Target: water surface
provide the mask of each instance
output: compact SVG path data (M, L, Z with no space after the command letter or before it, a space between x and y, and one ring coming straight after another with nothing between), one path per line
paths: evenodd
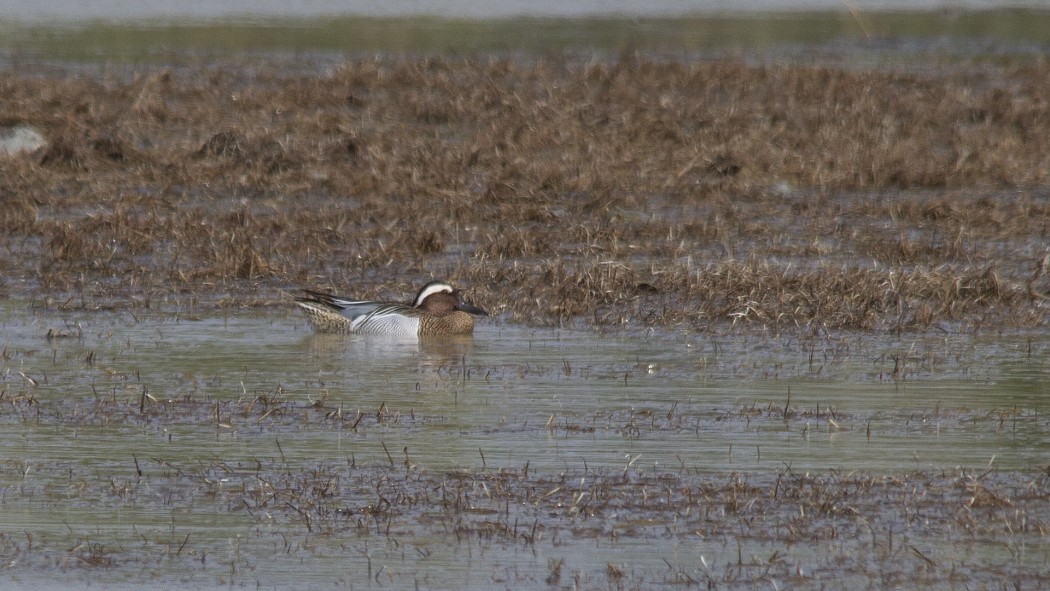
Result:
M669 557L693 565L737 553L735 545L697 538L636 533L609 541L573 538L530 547L457 533L447 515L419 515L410 523L377 521L343 530L339 519L291 534L277 513L288 508L276 502L246 508L246 499L260 499L283 478L304 484L327 472L349 506L370 506L394 473L405 473L399 494L449 494L411 488L427 474L527 474L556 483L566 473L583 492L588 481L674 472L714 484L741 472L768 483L787 473L901 475L917 472L1042 470L1050 440L1046 417L1050 384L1049 338L1043 333L775 336L736 326L697 335L629 329L613 332L521 327L495 319L481 323L474 338L426 342L370 337L315 335L293 309L215 313L49 312L11 301L2 303L1 526L19 557L6 576L36 585L80 580L86 568L101 581L190 586L256 582L315 586L394 583L483 589L492 585L543 589L554 559L571 551L576 576L602 571L609 564L628 565L637 579L664 572ZM506 506L506 523L526 532L531 508ZM820 561L818 547L796 549L798 561ZM57 559L62 565L43 580L34 572ZM288 578L305 564L310 574Z
M155 400L225 401L272 397L304 406L319 404L347 413L399 412L405 423L353 435L306 423L288 427L290 438L282 446L285 456L383 458L381 441L400 450L407 447L414 460L435 469L481 468L481 452L490 467L529 463L543 470L579 463L615 468L637 455L650 465L683 463L709 470L795 468L897 470L934 466L1037 468L1048 440L1043 432L1048 386L1047 337L1041 334L963 335L959 334L779 336L729 329L717 334L661 334L635 329L607 335L583 330L535 329L495 322L481 325L474 339L427 342L362 336L315 335L295 314L283 311L216 316L123 314L61 318L42 314L25 322L9 319L5 325L7 387L26 389L40 403L75 409L105 398L139 404L143 391ZM135 447L146 453L199 453L222 441L226 451L249 450L274 436L237 423L203 438L199 426L172 420L160 430L135 433ZM67 446L54 433L33 428L18 438L23 449L51 449L61 458L113 457L103 446ZM76 436L113 438L116 434L87 425ZM48 331L69 336L47 339Z
M689 60L736 57L774 62L844 64L850 67L929 67L930 63L981 63L1009 58L1039 59L1050 42L1050 13L1037 7L948 11L890 10L892 5L852 12L837 2L833 7L780 8L776 11L662 11L657 8L638 14L620 12L610 7L578 14L538 10L481 15L417 10L389 13L347 11L320 15L312 11L171 13L163 10L144 13L54 16L5 11L0 19L0 59L14 67L45 64L98 64L110 69L122 64L158 64L168 67L214 61L256 61L262 58L297 58L306 69L379 53L509 56L579 56L613 60L621 52L642 52L667 58Z

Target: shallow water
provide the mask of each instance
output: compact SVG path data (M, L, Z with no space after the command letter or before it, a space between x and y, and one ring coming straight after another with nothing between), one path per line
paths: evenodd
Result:
M528 462L533 468L556 470L586 461L589 467L619 469L628 461L720 471L738 469L856 469L880 471L949 466L1037 469L1050 440L1044 430L1050 384L1049 339L1045 334L977 335L834 335L804 340L729 330L723 334L678 335L633 331L604 335L586 331L529 328L485 321L473 339L432 342L313 334L293 311L231 313L223 317L133 315L37 316L26 322L13 320L25 312L15 307L4 324L5 382L9 393L26 388L26 378L37 383L27 390L42 405L57 404L71 414L107 398L138 406L143 392L158 400L232 401L268 396L307 406L319 401L344 413L400 413L402 422L365 435L334 432L327 425L293 424L282 447L285 457L340 458L352 451L358 459L385 459L381 444L400 450L407 447L412 461L439 470L483 467L511 467ZM201 453L221 440L227 451L256 450L257 438L273 439L235 422L218 433L174 420L155 432L148 426L132 440L145 452ZM76 436L103 438L87 451L34 426L16 439L23 449L49 449L57 460L112 457L105 444L127 445L109 429L87 423ZM46 339L48 331L72 335Z
M443 587L542 587L556 557L571 551L573 572L591 587L607 564L630 564L634 578L653 580L679 558L686 564L738 554L738 547L702 539L684 545L679 537L659 534L563 541L528 548L483 539L449 544L449 526L437 515L432 528L401 524L380 541L359 531L298 536L242 505L260 485L259 466L277 463L292 479L333 466L405 466L410 474L517 471L557 479L559 474L582 475L581 481L607 474L640 475L676 471L720 481L741 471L761 480L788 472L899 474L956 470L1036 471L1044 467L1049 444L1050 338L1044 333L993 335L827 335L810 339L762 334L740 327L700 335L627 330L613 334L515 326L496 319L482 321L473 339L426 342L313 334L294 310L232 311L225 314L33 312L24 302L3 302L0 344L2 531L16 551L3 578L42 585L80 580L88 563L94 580L193 586L250 582L347 586L388 583ZM372 496L379 485L354 481L352 468L340 484L343 496ZM35 572L49 563L60 568L42 582ZM795 549L803 561L814 549ZM55 559L47 547L67 550Z
M1005 59L1038 60L1047 52L1049 14L1038 6L1012 8L994 4L944 11L909 3L906 11L888 1L853 12L840 2L803 2L792 6L757 3L753 6L711 7L626 3L623 11L603 2L579 11L529 4L525 11L498 3L478 3L478 11L447 6L427 7L416 2L395 11L355 10L342 4L338 10L284 4L246 14L239 3L217 8L210 2L200 10L167 4L131 13L125 2L101 8L92 3L85 12L19 3L17 10L0 11L0 63L17 70L31 64L71 66L90 72L96 64L107 76L122 71L121 65L159 64L168 69L214 59L258 65L261 57L297 58L299 68L314 71L336 66L350 57L370 56L375 53L510 56L570 56L605 59L627 50L646 52L664 59L694 60L730 56L773 63L797 63L900 69L930 69L953 63L995 63Z

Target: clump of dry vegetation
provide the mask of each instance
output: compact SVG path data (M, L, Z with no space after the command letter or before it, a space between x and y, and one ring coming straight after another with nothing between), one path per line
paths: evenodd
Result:
M534 323L594 322L699 327L728 322L752 322L775 328L920 329L945 323L1046 325L1050 282L1044 272L1050 233L1050 63L912 73L748 64L731 59L680 64L626 54L614 60L379 57L353 60L323 72L285 61L219 69L201 66L136 73L0 73L0 105L7 121L30 124L48 136L51 145L34 154L1 158L0 269L8 295L88 307L153 305L174 300L227 305L276 304L300 286L329 287L366 296L412 289L426 278L440 275L473 290L478 301L516 321Z

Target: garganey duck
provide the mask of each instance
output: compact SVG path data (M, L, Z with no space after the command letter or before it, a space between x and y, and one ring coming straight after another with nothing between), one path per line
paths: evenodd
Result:
M461 291L442 281L431 281L422 287L411 304L350 299L305 289L307 296L294 299L305 312L309 321L318 332L368 334L432 336L472 334L474 323L473 315L489 315L486 311L465 300Z

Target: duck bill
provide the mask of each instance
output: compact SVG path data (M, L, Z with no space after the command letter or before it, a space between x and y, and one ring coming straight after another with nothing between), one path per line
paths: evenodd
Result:
M473 315L484 316L488 316L489 313L483 309L466 302L459 302L455 307L456 309Z

